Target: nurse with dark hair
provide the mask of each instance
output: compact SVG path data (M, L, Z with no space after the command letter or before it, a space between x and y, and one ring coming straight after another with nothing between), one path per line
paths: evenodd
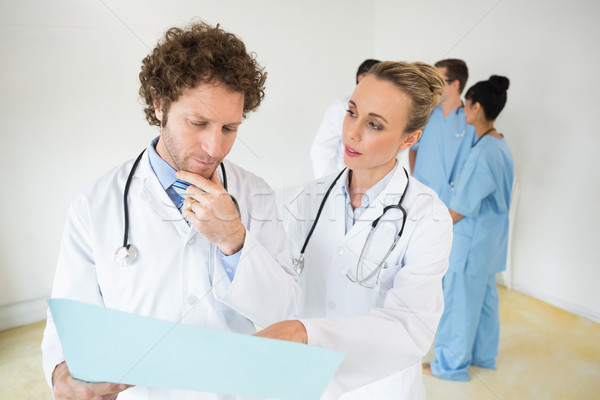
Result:
M478 82L467 91L465 108L466 122L475 128L477 139L455 183L449 208L454 224L454 235L449 268L443 280L445 309L439 325L435 346L436 361L423 365L424 373L448 380L465 381L470 379L468 369L470 365L494 369L498 350L499 330L498 295L494 276L505 269L508 239L508 217L513 179L513 160L511 152L502 135L495 129L494 122L506 103L509 81L506 77L493 75L486 81Z

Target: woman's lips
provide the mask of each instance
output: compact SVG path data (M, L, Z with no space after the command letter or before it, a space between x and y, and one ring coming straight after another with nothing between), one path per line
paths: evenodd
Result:
M363 154L358 152L352 148L348 146L345 146L345 154L350 157L357 157L361 155Z

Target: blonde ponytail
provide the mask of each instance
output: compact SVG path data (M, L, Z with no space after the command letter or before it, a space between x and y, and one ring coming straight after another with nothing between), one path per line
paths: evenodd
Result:
M411 100L411 105L406 126L403 132L408 133L423 129L427 124L431 110L439 105L444 89L445 82L443 78L436 68L428 64L421 62L417 62L412 63L387 61L374 65L368 72L379 79L391 82L409 96Z

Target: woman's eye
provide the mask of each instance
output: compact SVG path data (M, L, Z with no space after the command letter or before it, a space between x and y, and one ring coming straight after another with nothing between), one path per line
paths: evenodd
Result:
M353 110L348 109L346 111L349 116L353 118L357 115L352 111Z
M368 124L370 128L371 128L378 131L383 129L383 127L379 124L373 122L369 122Z

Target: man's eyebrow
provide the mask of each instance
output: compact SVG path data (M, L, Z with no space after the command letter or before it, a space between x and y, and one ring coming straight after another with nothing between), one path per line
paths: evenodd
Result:
M208 118L201 114L199 114L192 112L186 112L185 114L191 117L192 117L207 121L210 121L210 118ZM244 120L235 121L227 123L226 123L219 118L219 121L223 123L225 125L236 125L234 126L241 125L243 121Z

